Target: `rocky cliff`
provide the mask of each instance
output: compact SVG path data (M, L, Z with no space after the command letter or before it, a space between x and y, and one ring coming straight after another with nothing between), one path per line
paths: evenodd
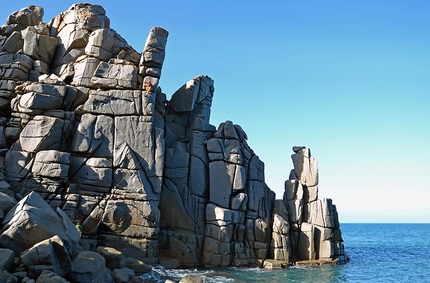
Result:
M330 199L318 199L318 165L307 147L294 147L292 158L294 167L286 183L283 199L277 200L264 181L264 164L248 145L246 133L240 126L227 121L216 128L209 122L211 105L214 94L214 81L206 76L199 76L184 84L168 99L158 85L165 55L168 32L158 27L151 29L141 53L133 49L111 26L104 9L98 5L78 3L61 13L47 24L42 21L43 7L31 6L11 14L0 30L0 215L1 223L0 247L12 249L18 258L39 243L57 235L64 242L71 261L81 249L94 250L98 247L114 247L125 255L152 264L172 259L184 266L238 266L285 265L300 261L313 261L338 263L346 261L336 208ZM79 221L82 225L83 233L79 243L72 239L70 229ZM48 218L46 205L56 210ZM64 228L60 233L51 220Z

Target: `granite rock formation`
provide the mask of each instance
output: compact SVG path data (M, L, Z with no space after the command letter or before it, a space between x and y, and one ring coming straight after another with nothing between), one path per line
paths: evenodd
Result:
M160 258L176 259L182 266L261 266L269 259L285 264L303 261L346 262L347 258L343 248L336 208L330 199L318 199L318 172L316 159L310 156L310 149L303 147L294 147L293 162L294 168L285 184L284 199L275 200L275 195L264 181L264 164L247 143L247 135L240 126L227 121L216 128L209 122L215 82L207 76L199 76L184 84L168 99L159 86L168 35L167 31L158 27L151 29L142 52L136 52L111 26L102 6L83 3L73 5L46 24L42 21L43 7L31 6L11 14L0 30L0 213L1 220L0 247L11 248L24 263L36 249L55 250L50 259L50 270L78 281L86 267L84 263L88 258L97 259L97 265L86 278L102 281L106 279L104 258L90 253L82 254L81 248L94 251L99 247L114 247L133 263L157 264ZM72 225L82 223L83 233L79 245ZM30 238L24 246L20 240L21 232ZM42 232L30 232L37 227ZM38 264L30 264L39 271Z

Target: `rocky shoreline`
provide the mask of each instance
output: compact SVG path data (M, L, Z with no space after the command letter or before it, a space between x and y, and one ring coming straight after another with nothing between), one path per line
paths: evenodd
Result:
M46 24L43 20L43 7L32 5L12 13L0 31L0 282L144 282L138 276L159 264L167 268L188 267L249 267L282 268L294 264L341 264L350 260L344 249L336 207L330 199L318 199L318 165L309 148L302 146L293 146L293 167L285 184L283 199L277 199L265 182L264 164L247 143L247 135L239 125L227 120L216 128L209 121L212 101L215 89L213 80L207 76L198 76L183 85L168 100L159 85L169 32L159 27L151 29L142 52L137 52L113 29L102 6L78 2ZM186 276L180 282L204 282L202 277Z

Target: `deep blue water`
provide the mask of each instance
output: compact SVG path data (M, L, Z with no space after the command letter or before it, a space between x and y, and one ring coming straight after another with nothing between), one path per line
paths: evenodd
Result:
M270 271L258 268L232 268L220 270L209 269L205 270L190 269L166 270L156 268L144 278L148 282L164 282L167 278L177 281L186 274L197 274L205 277L207 282L319 282L323 283L336 282L430 282L430 224L341 224L341 228L345 247L351 259L349 263L338 266L292 267L281 270Z

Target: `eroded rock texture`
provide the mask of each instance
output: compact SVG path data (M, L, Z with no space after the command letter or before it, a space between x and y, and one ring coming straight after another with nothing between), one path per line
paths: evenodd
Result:
M73 223L81 222L83 229L82 241L94 249L98 246L114 247L130 257L155 265L159 257L176 259L183 266L199 266L260 265L268 258L290 263L299 260L345 260L336 208L329 199L319 200L317 196L318 175L317 164L307 148L295 147L293 157L294 169L286 183L284 200L275 200L275 195L267 186L264 179L264 164L248 145L246 133L240 126L227 121L216 128L210 124L210 109L214 93L214 81L206 76L198 76L180 87L169 100L158 85L165 55L168 32L158 26L151 30L141 53L134 50L111 26L104 9L98 5L78 3L61 13L47 24L42 21L43 7L31 6L11 14L0 30L0 197L3 230L0 236L0 245L8 247L24 222L31 226L31 214L21 217L14 205L23 197L39 204L36 193L62 216L68 216ZM17 255L34 244L51 239L43 245L48 249L58 241L70 247L67 236L55 233L51 231L34 240L29 247L16 248ZM61 266L52 259L52 266Z

